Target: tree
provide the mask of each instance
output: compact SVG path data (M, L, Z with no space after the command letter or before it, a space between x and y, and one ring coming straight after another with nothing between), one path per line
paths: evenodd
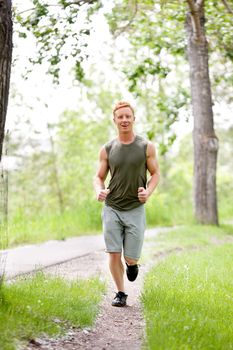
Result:
M69 26L76 22L79 8L85 5L89 6L96 5L96 7L90 8L90 12L88 16L100 6L99 0L76 0L72 1L62 0L57 0L57 3L52 5L46 1L40 0L32 0L34 7L25 11L31 13L25 18L15 10L15 18L26 31L31 31L37 40L39 48L38 58L31 63L41 63L46 60L49 62L49 72L53 75L56 82L59 80L59 68L61 49L65 46L67 39L70 35L74 41L71 50L71 56L76 57L75 66L75 74L77 79L81 80L84 73L81 66L81 62L87 57L83 54L83 50L86 46L85 40L79 44L79 36L81 37L89 34L88 30L80 28L79 33L71 32ZM7 110L9 92L12 57L12 36L13 32L12 17L12 4L11 0L0 0L0 78L1 82L0 87L0 160L1 160ZM49 14L49 8L54 6L59 8L60 12ZM59 21L63 24L62 28L63 34L60 29L56 26ZM22 30L19 35L26 38L26 33ZM45 19L48 19L48 23L44 24ZM70 54L66 52L66 58ZM61 16L64 12L64 17ZM68 8L70 10L67 14Z
M205 23L204 0L187 0L190 11L187 15L186 27L188 42L188 58L190 69L190 78L194 124L193 136L194 150L194 196L195 214L196 218L200 223L209 224L218 224L217 200L216 187L216 173L217 163L218 141L214 129L214 122L212 104L211 85L209 75L208 52L208 45L205 33Z
M209 3L202 0L186 0L186 6L181 6L180 1L161 1L157 0L133 1L117 1L109 20L114 32L118 34L129 33L128 38L132 45L141 47L141 56L137 56L136 66L128 77L134 77L137 82L141 77L153 74L156 79L169 79L169 73L163 78L161 74L170 64L174 72L177 66L174 62L174 58L179 56L188 57L190 72L192 107L193 107L194 127L193 137L194 145L194 198L195 216L198 222L209 224L218 224L216 185L216 169L218 145L218 140L214 131L214 123L212 105L212 97L209 70L209 52L219 56L232 67L232 40L230 40L229 29L232 24L231 9L227 1L218 2L214 1ZM206 30L210 36L211 47L208 53ZM204 3L206 7L206 12L210 21L205 22L205 12ZM170 83L176 85L176 80L175 76ZM216 74L216 80L221 81L220 77ZM164 117L170 119L169 113ZM189 12L185 14L187 7Z
M8 101L10 80L12 53L12 9L11 0L0 0L0 82L1 80L0 89L0 160L1 160L3 144L6 118Z

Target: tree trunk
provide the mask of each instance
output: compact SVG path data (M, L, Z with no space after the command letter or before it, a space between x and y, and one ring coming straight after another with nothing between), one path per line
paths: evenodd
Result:
M12 19L11 0L0 0L0 160L1 160L3 144L6 117L8 101L9 91L10 78L12 55Z
M56 193L58 200L60 214L63 214L64 212L64 202L63 195L60 184L58 168L57 164L57 160L54 143L53 137L51 132L50 131L50 126L47 122L47 129L48 131L51 148L52 160L52 165L54 176L55 185L56 189Z
M218 224L217 196L216 191L216 172L218 145L218 140L215 134L214 127L212 104L211 88L209 75L208 58L208 45L204 29L204 6L201 6L198 12L191 12L187 14L186 26L188 43L188 59L190 67L190 76L191 88L192 104L194 120L193 138L194 146L194 206L196 219L199 223L208 224ZM196 30L193 15L197 16L196 20L199 20L200 28L199 36Z

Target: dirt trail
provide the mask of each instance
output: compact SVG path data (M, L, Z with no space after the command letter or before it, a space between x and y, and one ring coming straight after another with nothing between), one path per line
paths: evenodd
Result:
M107 291L102 303L100 312L93 328L84 330L76 329L69 330L64 337L55 339L37 339L26 346L22 350L33 350L37 349L44 350L77 350L75 349L90 350L94 349L102 350L106 349L110 350L136 350L141 349L144 342L144 322L140 302L140 294L145 273L148 269L148 265L144 264L140 267L140 272L137 280L132 283L126 280L126 291L128 295L127 307L123 308L111 307L111 300L114 298L115 288L111 280L110 274L108 270L108 257L106 253L102 251L100 252L95 252L80 258L74 259L68 262L55 266L44 269L45 273L61 276L70 279L87 278L98 275L102 278L107 279Z
M87 350L133 350L146 349L145 340L145 323L142 314L140 302L140 295L143 285L143 279L151 266L165 258L168 254L183 252L183 248L175 247L163 253L152 253L153 257L152 261L141 264L139 275L136 281L130 283L125 277L126 285L126 293L128 294L127 307L123 308L112 307L111 303L115 290L108 268L108 255L103 251L94 252L85 256L74 259L68 262L44 269L44 272L73 280L81 278L89 278L97 275L107 281L107 291L102 303L101 309L93 328L79 329L70 329L64 337L55 339L37 339L21 349L24 350L74 350L78 349ZM143 256L148 257L149 253L153 252L153 245L157 243L150 241L145 241L143 249ZM211 242L214 244L222 244L232 240L232 236L224 241L215 240L213 236ZM188 249L192 250L201 249L195 246ZM159 232L151 232L151 236L155 235Z

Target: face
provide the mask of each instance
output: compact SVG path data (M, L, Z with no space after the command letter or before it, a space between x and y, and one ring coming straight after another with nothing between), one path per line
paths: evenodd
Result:
M114 117L113 119L120 133L127 133L132 132L135 119L134 115L132 111L129 107L122 107L115 112Z

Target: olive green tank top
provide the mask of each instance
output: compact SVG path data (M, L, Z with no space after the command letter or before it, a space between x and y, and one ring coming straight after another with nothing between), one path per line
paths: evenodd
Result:
M147 156L146 158L147 141L141 137L137 135L132 143L128 144L123 144L117 139L112 140L105 145L105 149L107 153L108 161L111 177L108 187L110 191L105 201L106 205L121 211L130 210L142 205L138 198L138 188L142 187L146 188L147 178L147 168L146 164Z

